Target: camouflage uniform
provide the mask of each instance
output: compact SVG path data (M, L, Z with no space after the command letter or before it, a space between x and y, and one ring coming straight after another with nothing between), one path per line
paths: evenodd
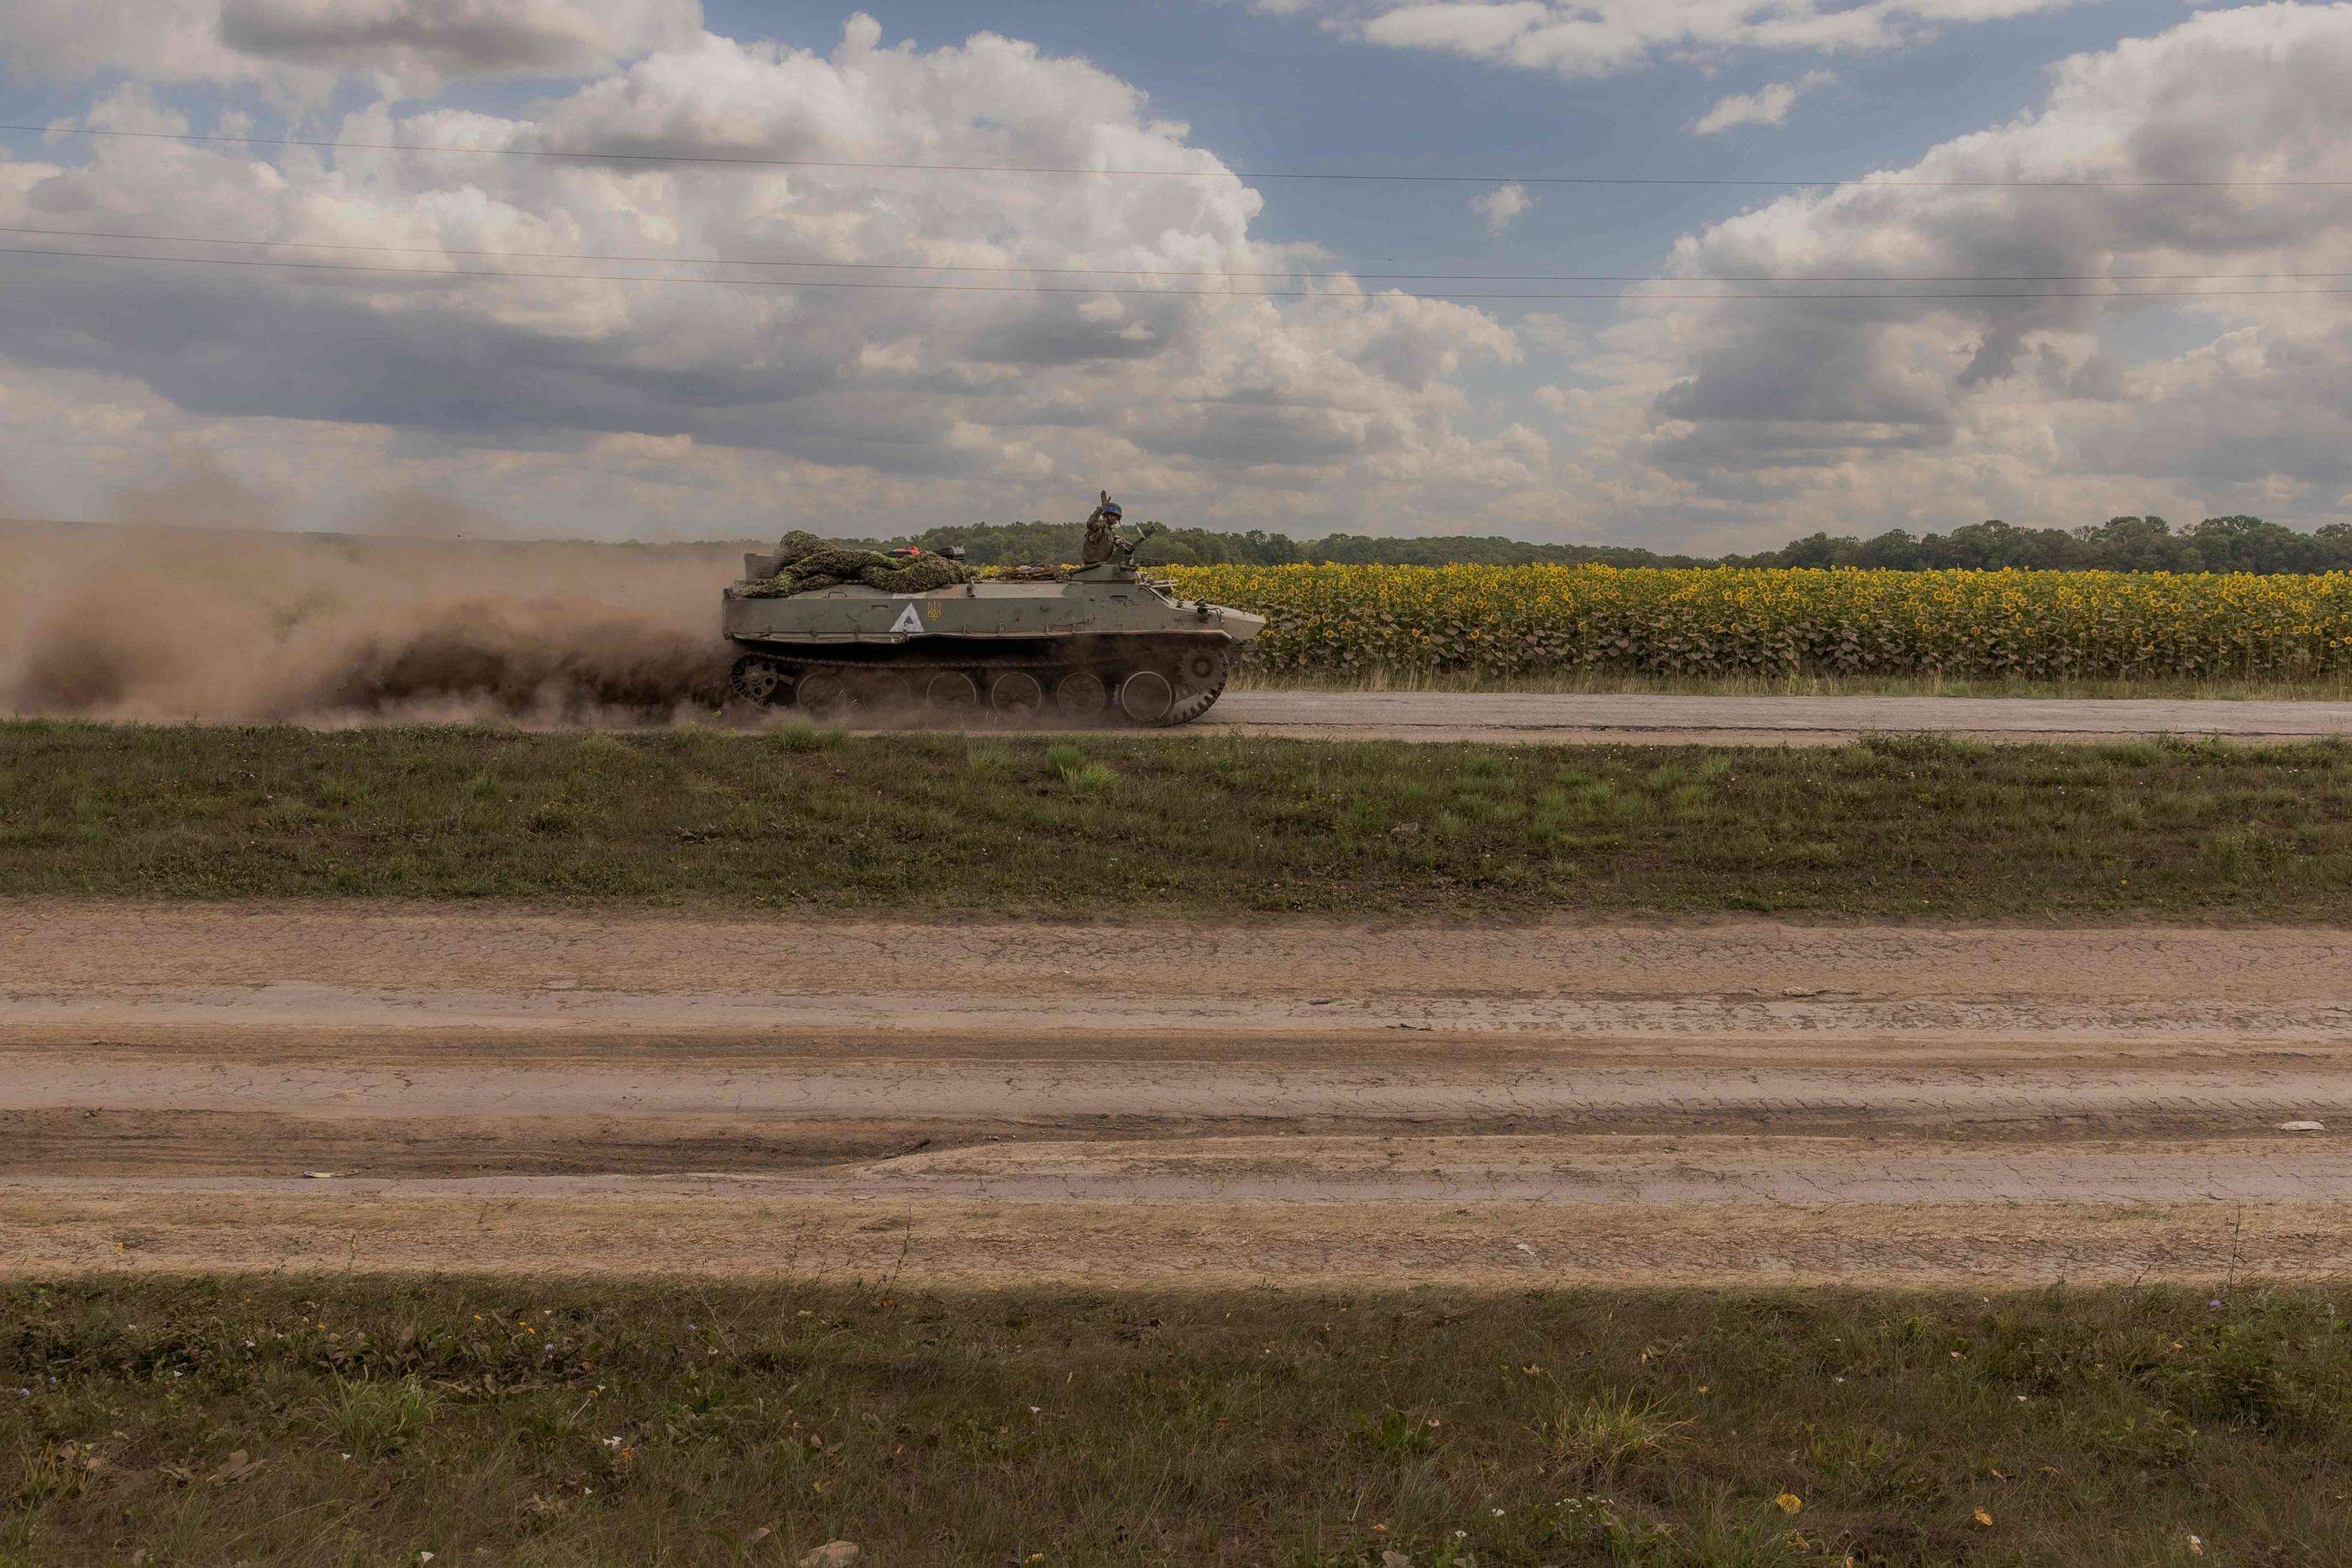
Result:
M1098 506L1087 520L1081 563L1090 565L1109 561L1113 558L1116 537L1115 524L1108 510L1108 497L1103 506Z
M745 582L738 591L744 598L779 598L856 581L887 592L910 594L977 580L979 572L961 561L918 550L904 553L877 551L852 545L833 544L801 530L784 536L772 558L779 569L772 578Z

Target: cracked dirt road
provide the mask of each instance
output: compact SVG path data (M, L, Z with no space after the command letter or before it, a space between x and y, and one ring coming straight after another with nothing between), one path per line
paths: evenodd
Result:
M825 923L331 904L141 905L85 902L0 904L0 1270L284 1267L895 1274L947 1282L1506 1284L1720 1280L1995 1283L2336 1273L2352 1251L2352 966L2341 932L2290 929L1802 927L1767 922L1498 926Z

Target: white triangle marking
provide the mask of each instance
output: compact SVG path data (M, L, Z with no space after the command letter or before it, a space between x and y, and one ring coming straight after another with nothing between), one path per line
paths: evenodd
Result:
M909 601L890 630L895 633L903 635L919 633L923 631L923 624L916 604Z

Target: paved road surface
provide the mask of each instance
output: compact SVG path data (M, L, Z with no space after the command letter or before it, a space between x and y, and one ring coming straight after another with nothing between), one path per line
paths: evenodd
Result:
M1681 696L1622 694L1341 693L1255 690L1230 694L1191 730L1355 738L1822 744L1872 733L1927 733L2019 740L2098 740L2163 735L2210 736L2252 741L2352 735L2352 702L2053 699L1872 696Z
M1944 1285L2339 1273L2352 1244L2352 949L2336 930L1807 926L1764 921L1457 925L919 924L256 903L215 907L57 901L0 904L0 1272L257 1267L900 1274L948 1283L1525 1282L1832 1280Z

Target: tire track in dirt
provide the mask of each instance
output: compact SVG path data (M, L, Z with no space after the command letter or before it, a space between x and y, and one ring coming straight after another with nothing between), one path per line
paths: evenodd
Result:
M2226 1230L2231 1270L2309 1275L2352 1253L2352 1152L2336 1134L2279 1131L2304 1119L2352 1129L2352 970L2340 933L2302 930L1800 927L1768 922L1497 926L898 925L288 904L167 906L48 902L0 908L0 1269L268 1266L323 1259L383 1268L795 1269L815 1257L953 1281L1011 1268L1055 1281L1441 1279L1507 1284L1543 1256L1551 1279L2090 1279L2211 1270Z

